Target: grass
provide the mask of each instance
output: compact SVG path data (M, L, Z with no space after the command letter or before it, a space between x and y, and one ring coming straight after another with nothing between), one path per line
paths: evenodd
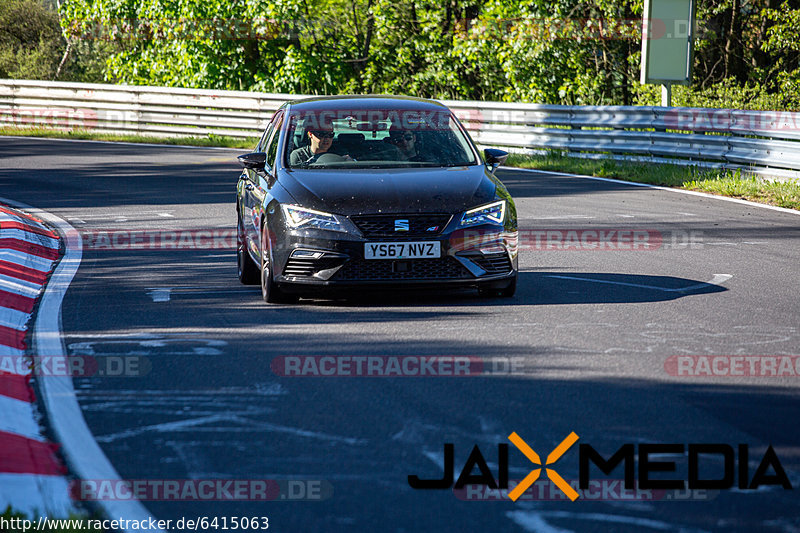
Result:
M506 164L510 166L571 173L610 178L697 191L743 199L785 208L800 210L800 182L773 182L761 180L755 177L742 176L741 172L721 169L702 169L698 167L619 161L608 159L593 159L571 158L554 153L543 155L531 155L511 154Z
M117 142L142 143L190 146L238 148L251 151L258 142L259 138L242 138L222 136L211 134L205 137L190 136L182 137L162 137L131 134L123 134L101 133L84 130L61 130L39 127L25 128L9 127L0 127L0 136L22 136L80 140L91 140Z
M609 159L587 159L566 157L553 151L545 155L510 154L506 165L511 166L596 176L704 192L769 204L781 207L800 210L800 182L767 182L754 177L744 177L738 171L722 170L664 164L657 164L617 161ZM257 138L239 138L210 135L203 137L160 137L98 133L84 130L57 130L45 128L30 128L0 127L0 136L6 135L156 144L237 148L249 151L258 142Z
M24 533L27 525L27 533L37 531L35 528L38 524L39 517L31 518L13 510L9 505L5 512L0 513L0 533ZM88 528L89 525L93 526L96 524L85 522L88 519L84 516L75 515L71 515L67 520L71 520L73 524L67 524L66 527L54 527L52 521L49 527L38 530L41 533L77 533L77 531L103 533L104 529ZM31 522L27 524L23 520L28 520ZM58 518L53 518L54 521L58 521ZM77 521L83 522L76 525ZM93 517L96 521L99 517ZM84 526L83 530L80 526Z

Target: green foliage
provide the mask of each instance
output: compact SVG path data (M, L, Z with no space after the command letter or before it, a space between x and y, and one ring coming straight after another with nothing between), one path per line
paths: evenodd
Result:
M800 185L795 182L765 181L755 177L743 178L738 171L734 173L730 172L711 178L689 181L683 184L685 188L749 200L758 201L790 209L800 209Z
M611 159L588 159L569 157L559 152L548 152L542 155L532 155L510 154L506 164L510 166L548 171L555 171L610 178L662 186L675 187L750 200L792 209L800 209L800 183L793 181L768 181L753 177L743 177L741 172L722 169L707 169L691 166L643 163L628 161L618 161Z
M33 518L16 511L9 505L4 512L0 512L0 517L11 526L5 529L0 529L0 533L26 533L35 530L39 517ZM53 520L64 520L68 522L57 522L61 527L54 526L52 521L45 533L74 533L81 531L92 533L103 533L103 529L98 529L94 527L89 527L88 522L83 522L88 518L82 515L71 514L68 518L56 518ZM27 529L21 521L27 519L32 523L27 524Z
M152 85L315 94L360 93L408 94L425 97L562 104L659 104L659 87L639 85L642 0L448 0L445 4L431 0L106 0L61 0L59 17L35 0L4 0L0 7L0 76L51 79L69 41L70 49L59 79ZM800 110L800 0L726 0L704 0L696 6L699 26L692 86L672 89L675 105Z
M796 84L800 80L796 79L794 86L787 82L785 87L781 86L781 90L770 90L769 87L748 82L741 84L732 78L726 78L706 88L698 87L672 86L672 106L736 109L764 110L800 109L800 87ZM661 105L661 90L659 85L640 85L636 92L636 105Z
M38 0L3 0L0 4L0 78L25 79L52 79L58 66L61 54L65 46L61 38L57 14L47 8Z
M116 51L116 46L113 42L89 40L73 40L67 53L67 42L64 37L58 14L47 0L1 0L0 5L0 78L98 82L102 81L107 57Z

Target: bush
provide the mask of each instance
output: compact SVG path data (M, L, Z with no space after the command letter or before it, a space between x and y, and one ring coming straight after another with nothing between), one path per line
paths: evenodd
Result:
M0 5L0 78L25 79L53 79L66 46L65 42L61 36L61 30L57 14L38 0L1 0Z

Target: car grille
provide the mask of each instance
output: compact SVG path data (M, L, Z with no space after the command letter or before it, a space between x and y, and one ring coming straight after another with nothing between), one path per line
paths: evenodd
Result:
M480 256L470 256L469 259L471 260L481 268L490 274L506 273L512 271L512 265L507 253L505 252L499 252L497 253L483 254Z
M306 258L289 258L282 275L289 277L309 277L321 270L329 269L341 264L342 258L327 258L323 257L318 259Z
M393 272L393 260L369 260L357 259L349 261L331 279L340 280L373 281L378 280L429 280L462 279L473 277L457 260L450 257L442 259L418 259L404 261L410 264L410 271L404 272Z
M391 215L359 215L350 217L366 237L419 237L437 235L441 233L452 216L448 214L395 214ZM397 220L408 220L408 231L395 231L395 225Z

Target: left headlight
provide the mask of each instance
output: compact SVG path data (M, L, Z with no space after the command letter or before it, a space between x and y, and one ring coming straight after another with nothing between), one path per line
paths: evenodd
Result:
M314 210L294 205L283 205L282 207L285 217L288 226L293 229L304 228L313 228L324 229L334 231L346 231L335 215Z
M477 207L465 212L461 219L460 226L470 226L485 223L490 223L503 224L505 218L506 206L505 200L501 200L493 203Z

